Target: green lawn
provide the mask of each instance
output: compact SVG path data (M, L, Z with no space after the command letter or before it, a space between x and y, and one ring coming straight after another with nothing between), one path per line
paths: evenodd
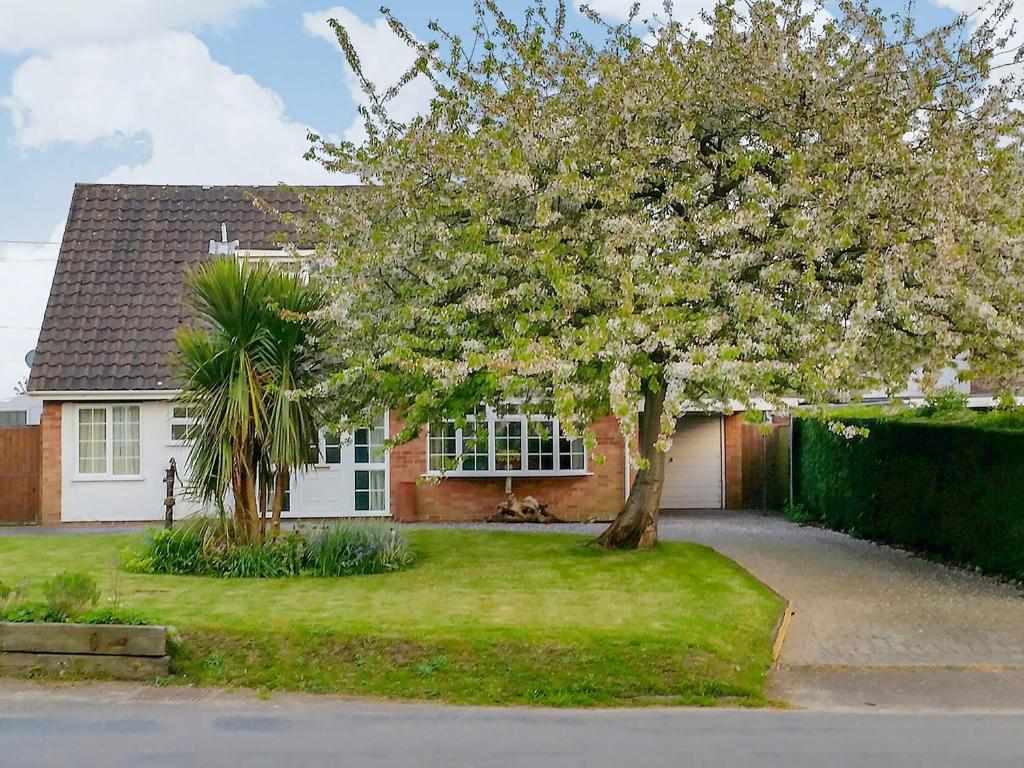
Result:
M586 538L566 535L414 528L406 533L418 559L415 566L401 573L328 579L237 580L127 574L117 568L121 550L138 544L138 535L0 536L0 579L10 584L28 576L37 595L45 578L64 569L92 573L107 594L117 587L124 607L177 628L182 642L172 658L173 681L438 700L468 704L629 705L654 703L763 705L763 683L770 664L771 633L782 607L777 597L734 563L697 544L662 543L652 552L602 552L586 546Z

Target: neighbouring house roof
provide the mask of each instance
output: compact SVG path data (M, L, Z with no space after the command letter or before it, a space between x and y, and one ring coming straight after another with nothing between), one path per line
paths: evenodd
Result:
M170 366L176 330L189 318L184 299L186 269L209 259L210 240L221 241L221 225L226 223L228 240L238 240L241 249L280 249L285 226L276 215L261 210L252 202L256 196L283 213L301 213L303 207L296 192L280 187L208 186L173 186L78 184L74 193L29 381L30 392L118 390L176 390Z

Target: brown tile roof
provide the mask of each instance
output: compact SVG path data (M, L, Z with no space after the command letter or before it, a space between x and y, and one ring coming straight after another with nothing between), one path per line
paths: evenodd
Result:
M240 240L240 248L278 248L284 226L278 217L259 210L252 201L255 195L284 213L299 213L303 209L296 193L279 187L106 185L78 184L75 190L32 368L29 389L38 392L76 390L150 390L175 389L170 367L175 331L188 318L183 299L185 270L209 258L209 240L221 240L221 223L227 224L228 240Z

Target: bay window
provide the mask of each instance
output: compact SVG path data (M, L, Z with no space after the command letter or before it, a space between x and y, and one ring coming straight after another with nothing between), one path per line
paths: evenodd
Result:
M586 474L587 468L583 438L570 438L563 432L557 419L510 412L508 408L498 410L487 408L467 417L464 427L457 427L453 421L429 425L427 444L427 474L448 474L457 476L554 475Z
M137 477L141 471L140 406L136 405L83 406L77 410L77 454L79 475L94 477Z
M428 429L428 444L429 470L439 472L452 468L457 454L457 431L453 422L446 422L439 425L431 425Z
M522 469L522 421L503 418L495 422L494 430L495 436L495 466L497 470L513 471Z
M553 422L549 420L531 420L529 424L528 449L528 470L554 470L554 439Z
M463 447L462 454L462 470L467 471L486 471L490 469L489 434L486 417L478 421L474 420L467 423L462 432Z
M584 442L582 438L571 439L561 434L558 441L559 449L559 470L585 470L585 451Z

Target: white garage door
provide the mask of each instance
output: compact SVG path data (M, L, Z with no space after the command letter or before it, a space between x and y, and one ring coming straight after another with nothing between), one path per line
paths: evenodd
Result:
M722 508L722 417L688 414L679 421L672 447L666 455L665 476L661 507L667 509Z

